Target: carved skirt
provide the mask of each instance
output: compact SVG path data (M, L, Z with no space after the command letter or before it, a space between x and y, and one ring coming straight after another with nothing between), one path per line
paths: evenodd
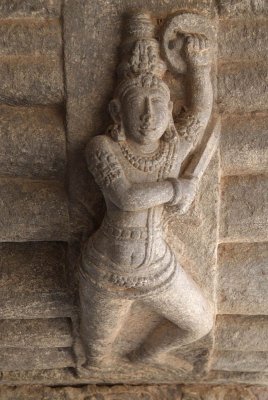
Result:
M83 253L82 260L80 267L80 279L86 280L98 290L108 291L110 295L114 294L117 298L119 296L131 298L139 297L153 292L166 290L176 277L181 268L176 261L175 256L167 243L164 255L160 258L152 263L144 264L136 269L131 266L126 266L125 271L122 273L122 266L118 267L115 263L105 257L95 249L91 240L90 240L87 246L87 251Z

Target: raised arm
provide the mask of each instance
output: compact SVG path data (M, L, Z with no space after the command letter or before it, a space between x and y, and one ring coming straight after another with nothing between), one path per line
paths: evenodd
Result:
M186 38L185 55L188 67L188 82L189 92L188 107L186 111L181 114L176 122L176 127L180 135L185 141L186 150L185 153L185 157L187 156L201 136L203 135L210 117L213 103L213 93L210 75L211 63L211 57L207 38L202 35L190 35Z
M120 209L126 211L138 211L167 203L173 199L174 195L174 186L171 181L166 180L161 182L138 183L134 184L130 183L126 177L122 167L110 148L107 137L103 136L99 136L91 140L86 150L86 156L90 172L92 173L105 198L108 199Z

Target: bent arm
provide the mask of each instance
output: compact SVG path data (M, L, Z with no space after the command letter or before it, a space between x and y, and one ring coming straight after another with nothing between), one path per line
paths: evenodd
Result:
M174 191L172 183L168 180L159 182L153 182L138 184L130 184L125 180L123 181L121 180L116 183L117 184L103 190L105 196L119 208L125 211L137 211L144 210L160 205L167 203L172 199L174 195Z
M206 126L210 117L213 101L213 93L210 75L210 65L203 65L201 66L196 66L191 68L192 71L190 83L191 93L190 108L189 112L197 119L204 122L202 123Z
M104 197L110 201L120 209L126 211L135 211L144 210L155 206L162 205L170 201L174 195L174 191L172 183L168 180L159 182L130 183L126 176L120 163L112 151L107 140L104 136L99 136L91 140L86 150L86 156L89 169L98 185L103 193Z
M213 102L213 92L210 74L211 66L211 62L206 38L202 37L196 38L190 37L188 39L186 55L187 53L188 70L189 74L188 76L189 96L188 107L187 111L181 114L176 124L176 128L178 129L180 136L182 136L188 144L188 151L186 155L190 152L198 140L203 134L207 125L211 114Z

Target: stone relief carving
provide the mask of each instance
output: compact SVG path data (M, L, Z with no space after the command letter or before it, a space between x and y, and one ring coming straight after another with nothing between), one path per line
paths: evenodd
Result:
M201 290L178 262L172 250L165 240L163 230L163 208L175 206L178 213L186 213L192 204L201 178L215 150L217 132L207 140L201 152L194 154L195 147L204 134L211 115L213 96L210 74L211 64L210 43L205 35L187 32L183 34L183 53L190 81L191 100L188 110L182 113L175 127L173 119L169 88L163 79L167 65L160 58L159 42L154 38L154 27L148 14L142 13L131 16L128 22L121 53L122 60L118 68L118 83L109 108L113 123L104 135L97 136L90 140L86 150L88 166L103 194L106 204L106 214L100 227L84 246L80 271L81 336L86 356L85 368L110 366L116 359L113 345L134 302L138 300L171 322L168 332L158 325L146 340L125 357L131 362L158 363L164 362L172 350L200 339L211 330L213 323L212 305L207 301ZM182 176L182 165L192 152L195 156Z

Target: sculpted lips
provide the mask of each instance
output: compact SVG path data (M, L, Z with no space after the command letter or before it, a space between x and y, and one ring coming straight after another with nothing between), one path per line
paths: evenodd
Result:
M155 131L157 129L149 126L147 128L147 126L145 127L141 127L139 130L140 133L145 136L146 135L151 132Z

